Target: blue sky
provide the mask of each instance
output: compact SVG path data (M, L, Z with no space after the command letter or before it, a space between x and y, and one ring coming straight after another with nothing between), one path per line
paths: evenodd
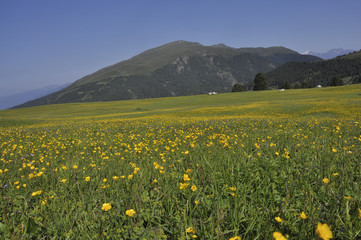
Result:
M57 84L72 82L101 68L129 58L146 50L176 40L184 40L198 42L204 45L223 43L233 47L257 47L284 46L300 52L308 50L323 52L333 48L361 49L361 0L304 0L300 1L292 0L141 0L63 0L59 1L43 0L1 0L0 5L0 96L8 95L30 89Z

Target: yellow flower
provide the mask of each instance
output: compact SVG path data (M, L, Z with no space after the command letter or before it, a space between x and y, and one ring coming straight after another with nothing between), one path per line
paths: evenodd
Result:
M288 239L281 234L283 233L277 232L273 232L273 238L276 240L286 240Z
M66 179L62 179L61 181L62 183L66 183L67 180Z
M336 173L331 174L335 177L336 177L340 174Z
M361 209L359 208L358 207L358 213L360 219L361 217Z
M197 205L201 202L198 201L196 199L194 203ZM360 208L359 211L361 211Z
M336 148L332 148L332 152L336 153L337 151L337 149Z
M36 196L41 194L44 192L41 190L35 192L34 193L33 191L32 196Z
M105 177L103 180L104 183L108 181L107 180Z
M198 237L197 235L192 235L192 239L193 237L194 239Z
M131 180L133 177L133 175L128 175L128 180Z
M110 210L112 206L111 205L110 203L104 203L102 206L102 210L105 211L106 211Z
M300 218L305 220L306 218L307 220L307 216L304 212L303 210L301 214L300 213Z
M282 218L280 217L275 217L275 220L279 223L283 222L282 221Z
M349 196L344 196L344 199L349 200L353 199L353 197Z
M119 179L119 177L118 176L114 176L111 178L115 181Z
M188 187L189 185L189 183L180 183L180 189L182 190Z
M90 181L90 177L88 176L86 177L85 178L86 183L87 182Z
M13 185L18 185L19 183L19 181L17 181L13 183L15 184Z
M23 184L24 189L27 185L25 184Z
M192 227L190 227L186 229L186 232L189 233L195 234L196 233L196 229Z
M183 180L186 182L186 181L190 181L191 180L188 175L189 174L184 174Z
M236 191L236 187L230 187L230 189L229 187L230 191Z
M79 167L77 165L73 165L73 169L77 169Z
M42 200L41 203L41 205L46 205L47 203L47 201L46 200Z
M198 188L194 185L192 185L191 189L192 191L196 191L197 189Z
M318 236L320 238L324 240L328 240L333 238L333 236L329 226L325 223L325 224L318 223L316 231L316 233Z
M130 209L125 212L127 216L132 217L136 212L132 209Z
M154 184L158 182L157 179L154 179L152 182L152 184Z
M323 181L326 185L327 184L331 181L327 178L324 178Z
M237 236L235 236L229 239L230 240L241 240L241 237Z

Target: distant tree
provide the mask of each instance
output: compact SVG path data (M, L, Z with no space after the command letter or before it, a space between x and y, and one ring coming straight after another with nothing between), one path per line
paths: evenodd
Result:
M296 82L293 87L295 89L300 89L301 88L301 84L298 82Z
M285 81L285 83L284 81L281 88L286 89L290 89L291 87L289 81Z
M361 74L360 76L354 77L352 81L353 84L356 84L361 83Z
M238 83L234 84L234 85L232 89L232 92L242 92L247 90L245 86L241 84Z
M344 84L342 79L338 77L333 77L331 80L331 84L329 85L334 86L343 86Z
M263 90L267 90L268 88L268 80L265 74L261 73L259 73L255 76L253 89L254 91Z
M310 82L308 81L303 81L301 84L301 88L311 88L312 86Z

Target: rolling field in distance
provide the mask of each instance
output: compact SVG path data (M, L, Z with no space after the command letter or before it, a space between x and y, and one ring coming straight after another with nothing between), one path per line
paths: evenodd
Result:
M333 87L313 89L296 89L280 92L276 90L267 91L231 93L212 95L202 95L179 97L132 100L109 102L81 103L60 104L12 110L6 110L0 111L0 122L2 126L15 124L20 121L32 123L38 121L70 120L93 119L114 119L141 118L145 117L167 115L176 117L180 117L184 116L189 117L208 117L225 115L227 117L260 117L283 118L307 116L321 116L358 118L361 108L361 84L338 87Z
M80 103L52 105L21 109L0 111L0 185L2 201L0 205L0 237L6 239L234 239L360 239L361 232L361 84L348 86L297 90L248 92L112 102Z

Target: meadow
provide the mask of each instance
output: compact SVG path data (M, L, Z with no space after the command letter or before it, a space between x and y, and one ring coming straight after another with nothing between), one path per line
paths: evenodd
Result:
M361 85L350 86L295 90L250 92L111 102L64 104L0 111L0 187L1 191L0 218L0 238L6 239L254 239L361 239Z

